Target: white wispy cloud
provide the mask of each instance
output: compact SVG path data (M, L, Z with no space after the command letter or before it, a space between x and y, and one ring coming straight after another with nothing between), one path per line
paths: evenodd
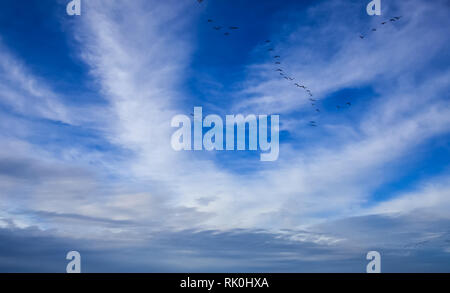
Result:
M186 98L181 88L192 53L195 49L192 32L186 29L197 16L190 3L130 1L92 1L87 2L86 12L74 33L79 45L80 58L90 67L92 76L101 88L100 94L108 103L96 116L92 109L85 112L66 107L44 88L38 87L22 66L10 61L1 63L5 71L16 71L11 90L23 89L32 97L52 97L45 108L34 110L42 116L70 123L81 113L99 127L106 141L129 152L129 156L117 163L110 157L98 159L109 168L96 168L93 176L86 159L78 176L59 177L54 180L42 179L31 190L33 198L23 197L23 209L36 212L15 214L16 220L30 226L34 224L82 237L103 237L128 234L134 241L147 232L156 230L262 228L277 231L283 228L300 229L328 220L350 217L368 212L362 206L371 201L372 192L382 183L395 176L395 170L387 171L387 167L401 159L430 138L448 133L450 109L441 96L447 88L448 72L431 72L416 83L419 72L428 70L427 63L440 54L448 40L437 26L444 16L439 5L418 4L412 15L403 4L396 8L405 18L396 26L392 26L362 42L358 37L358 21L337 25L320 20L318 29L286 26L287 42L279 47L284 53L288 70L313 89L316 97L323 98L342 89L374 84L377 95L355 125L347 122L325 123L321 137L309 147L298 149L295 144L283 144L280 161L253 169L251 174L241 174L222 168L213 155L174 152L170 145L170 119L181 111L180 101ZM249 65L249 79L243 83L246 90L231 94L243 97L244 102L231 105L229 112L280 113L288 115L294 110L307 108L306 96L263 73L271 70L267 64ZM343 1L334 1L330 4L321 2L309 10L308 15L313 19L326 12L333 11L329 19L341 19L348 14L336 8ZM292 233L292 238L310 242L336 244L344 237ZM45 162L36 164L36 170L46 169L47 164L60 173L65 168L71 172L74 161L68 161L63 168L51 160L59 161L47 153L48 157L28 156ZM298 139L302 139L302 131L298 127L307 117L297 119L290 116L284 127ZM381 205L372 212L411 210L405 203L410 194L392 202L392 210ZM12 194L19 183L17 178L7 178L0 183L10 187L8 194ZM103 178L107 170L116 176L114 184ZM116 221L120 228L110 228L106 220ZM422 22L433 12L437 13L432 21ZM87 229L82 228L86 222L93 224ZM417 36L418 31L433 32ZM9 209L19 202L10 201ZM95 156L83 150L86 157ZM245 99L248 95L257 96L252 99ZM435 197L437 203L444 198Z

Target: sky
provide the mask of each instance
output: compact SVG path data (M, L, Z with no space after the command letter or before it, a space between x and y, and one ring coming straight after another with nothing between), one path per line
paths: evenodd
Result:
M0 20L0 272L66 272L66 253L74 249L82 254L82 272L365 272L367 251L380 251L383 272L450 272L450 33L450 1L382 0L382 16L369 16L366 11L367 0L279 0L206 0L199 4L196 0L82 1L81 16L70 16L65 12L68 0L2 1ZM180 114L190 116L195 107L203 107L203 115L280 115L278 161L261 162L260 151L175 151L171 145L171 118ZM299 81L312 92L314 102L306 91L293 85ZM295 81L287 81L276 71L279 67Z

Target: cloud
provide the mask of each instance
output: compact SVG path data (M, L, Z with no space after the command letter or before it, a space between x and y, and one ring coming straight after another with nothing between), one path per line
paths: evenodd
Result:
M364 266L366 249L381 247L394 259L403 261L404 251L427 243L425 252L436 265L436 270L449 269L433 257L446 254L445 237L448 187L446 174L426 181L416 192L390 194L381 203L373 197L377 189L400 176L402 163L432 139L448 135L450 111L447 100L449 71L433 65L445 57L448 38L443 24L448 23L442 1L427 3L413 1L416 8L408 14L410 3L393 3L388 10L405 16L401 21L364 40L357 37L362 27L373 25L355 16L356 2L332 1L315 3L305 11L305 18L285 26L272 39L279 39L276 50L282 51L287 70L311 88L315 96L323 101L321 116L310 114L306 96L272 76L272 67L264 60L247 66L247 79L240 82L238 91L222 89L231 102L220 111L232 113L281 113L282 130L290 135L291 140L282 140L280 159L270 164L255 163L246 155L172 151L170 119L183 111L186 99L192 98L182 85L189 77L189 67L197 46L195 33L188 29L202 16L190 3L146 1L91 1L86 3L85 12L73 30L78 56L89 68L90 76L99 87L98 96L106 103L98 106L66 105L63 94L54 92L45 81L34 76L18 58L2 51L0 58L0 86L4 89L1 102L13 110L0 113L2 150L0 154L1 223L3 238L16 241L36 237L48 242L48 253L56 246L68 247L71 240L93 256L103 250L91 271L114 270L201 270L208 266L215 270L266 270L277 267L281 271L320 271L357 270ZM349 91L355 102L348 115L334 112L335 98ZM156 250L147 256L158 258L154 268L138 256L150 246ZM21 262L14 266L9 258L3 267L21 271L37 269ZM314 133L303 124L311 119L318 120L321 127ZM124 247L139 247L135 253L117 256ZM49 262L49 270L59 270L60 259ZM390 227L391 241L384 242L384 227ZM92 250L81 240L97 244L100 250ZM33 118L49 119L52 123L41 125ZM101 240L109 241L120 246L111 248ZM430 217L431 211L437 211L441 217ZM279 16L298 13L285 10ZM414 221L413 212L417 212L421 220ZM431 232L424 232L435 224L439 225ZM404 269L391 264L392 271ZM318 16L329 14L326 20ZM255 48L254 55L262 53Z
M286 230L275 233L262 230L246 230L240 229L225 231L162 231L146 235L145 240L139 243L126 243L104 239L84 240L61 238L33 227L22 229L9 225L0 229L0 260L0 271L11 272L64 272L66 264L65 255L68 251L78 250L81 254L83 272L243 272L365 272L366 261L365 257L368 251L375 249L382 254L382 272L422 272L426 271L443 272L448 271L449 220L433 221L423 221L412 215L405 215L400 217L368 216L340 220L314 227L319 232ZM323 241L340 236L340 241Z

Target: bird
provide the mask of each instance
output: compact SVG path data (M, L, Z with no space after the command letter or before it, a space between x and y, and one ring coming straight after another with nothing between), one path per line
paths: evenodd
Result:
M310 98L309 100L313 102L316 102L318 100L312 99Z
M275 64L281 64L281 62L275 62Z
M284 70L280 69L276 69L276 71L282 72Z
M213 28L216 30L219 30L223 27L217 26Z
M395 18L393 19L400 20L401 16L399 17L393 17Z
M372 31L376 31L375 27L374 29L373 27Z
M395 18L391 18L390 20L391 22L395 22L397 20Z
M236 30L240 28L238 27L232 26L228 27L232 30Z
M384 22L380 23L383 25L387 23L386 21Z
M225 32L224 35L227 36L231 34L229 32Z
M351 102L347 102L346 105L351 106L352 105Z
M295 78L289 77L289 80L293 81L294 79L295 81Z
M318 109L316 109L316 112L320 112L320 110Z
M206 21L210 23L214 21L212 19L208 19L208 20Z
M362 35L359 36L361 37L359 38L364 39L364 36Z
M197 0L198 3L202 3L204 1L202 0Z
M335 107L338 109L342 108L338 105Z
M271 43L271 41L269 40L264 41L267 43Z
M266 51L274 51L274 49L272 48L270 48Z
M274 58L280 58L280 56L276 55L278 56L274 56Z

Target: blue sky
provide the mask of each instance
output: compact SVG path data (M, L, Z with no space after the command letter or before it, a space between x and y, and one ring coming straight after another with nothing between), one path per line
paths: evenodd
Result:
M64 272L66 251L80 250L86 272L365 272L365 254L372 249L381 252L383 272L449 272L450 268L450 185L449 28L449 1L382 1L382 16L368 16L365 7L369 1L265 1L162 1L82 0L82 16L66 16L66 1L4 1L0 14L0 244L0 272ZM175 152L170 145L172 116L190 114L195 106L202 106L204 114L280 114L280 156L276 162L260 162L258 152ZM319 113L310 105L309 96L275 71L278 66L312 90ZM240 27L226 37L222 31L228 26ZM403 16L397 22L380 23L395 16ZM280 55L280 65L274 65L274 55ZM319 127L308 126L313 119ZM213 26L225 27L218 31Z

